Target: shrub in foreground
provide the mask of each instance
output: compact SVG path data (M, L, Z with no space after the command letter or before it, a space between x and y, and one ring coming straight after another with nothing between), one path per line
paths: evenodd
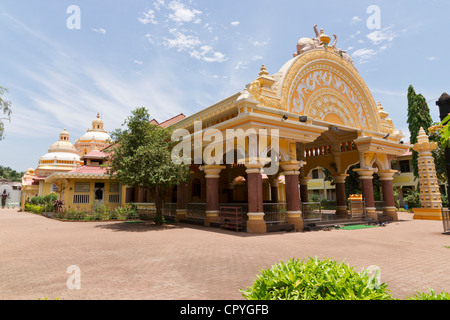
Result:
M442 293L437 294L431 289L429 293L424 293L416 292L416 294L412 296L408 297L408 300L450 300L450 294L445 292L440 292Z
M316 258L309 258L309 260L296 260L292 259L285 263L281 262L262 272L257 277L253 285L245 290L241 290L242 295L249 300L384 300L393 299L385 283L377 284L377 274L373 275L366 271L358 272L353 268L343 262L339 263L332 260L320 260Z

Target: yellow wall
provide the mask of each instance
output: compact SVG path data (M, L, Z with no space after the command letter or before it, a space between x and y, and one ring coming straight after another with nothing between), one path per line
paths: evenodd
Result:
M95 183L103 183L105 184L103 197L104 201L103 205L109 210L116 208L121 206L121 202L124 202L125 194L124 187L119 188L119 193L113 193L116 194L121 194L120 203L109 203L110 187L110 183L117 181L103 180L94 180L90 181L90 187L88 193L75 193L77 194L90 195L89 204L83 204L73 203L75 191L74 192L76 182L87 182L86 180L82 180L70 179L68 184L63 187L63 191L64 199L65 207L67 210L72 209L83 211L92 211L94 205L95 193ZM51 183L50 185L50 189L45 190L51 190Z

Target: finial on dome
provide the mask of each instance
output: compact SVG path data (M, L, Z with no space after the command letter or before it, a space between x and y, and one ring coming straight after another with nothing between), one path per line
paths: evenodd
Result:
M331 36L330 38L329 36L324 34L324 30L322 28L320 31L320 39L321 43L322 43L327 47L331 40Z
M100 117L100 113L98 113L97 116L98 120Z
M259 74L261 76L265 76L269 75L269 73L266 68L264 64L263 64L261 68L261 70Z

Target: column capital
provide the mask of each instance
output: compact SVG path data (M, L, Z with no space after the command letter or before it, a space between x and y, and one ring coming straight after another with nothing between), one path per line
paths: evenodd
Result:
M361 169L354 169L353 171L357 172L359 174L359 178L362 180L368 180L373 179L373 175L375 171L374 169L370 168L363 168Z
M379 176L381 181L388 180L392 180L394 179L394 175L399 171L396 170L381 170L383 171L378 171L378 173L377 173Z
M333 178L335 183L345 183L345 179L350 175L347 174L336 174L332 175Z
M226 169L226 166L216 165L205 165L207 166L202 166L201 169L205 174L206 179L213 178L219 178L220 176L220 172L224 169Z
M292 160L290 161L280 162L280 165L284 172L285 176L290 175L299 175L300 173L299 169L303 166L303 162L301 161L296 161Z
M245 164L246 169L246 173L248 174L255 173L261 174L262 173L262 169L264 166L265 165L261 163L257 164L252 164L249 163Z

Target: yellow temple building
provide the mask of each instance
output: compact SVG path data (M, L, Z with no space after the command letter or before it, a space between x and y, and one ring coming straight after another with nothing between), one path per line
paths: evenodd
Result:
M70 136L65 128L60 134L59 140L49 147L48 153L40 157L37 169L29 168L22 180L22 210L27 200L35 196L43 196L53 193L57 194L59 199L66 203L66 208L76 208L82 210L91 208L94 201L100 205L104 205L108 207L115 207L120 205L120 185L106 174L106 169L101 167L108 155L100 151L109 145L110 137L104 129L99 113L92 123L92 127L84 135L77 139L75 145L70 142Z

